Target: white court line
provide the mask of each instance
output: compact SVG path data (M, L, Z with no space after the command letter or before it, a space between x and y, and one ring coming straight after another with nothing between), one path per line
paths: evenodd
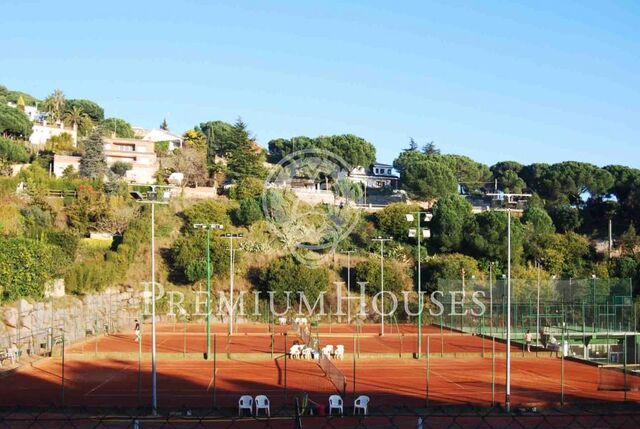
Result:
M214 376L217 376L218 370L218 368L216 368L214 373L211 377L206 390L209 391L213 383Z
M119 370L92 389L85 393L84 396L88 396L112 380L118 373L123 371L131 367L131 365L127 365Z

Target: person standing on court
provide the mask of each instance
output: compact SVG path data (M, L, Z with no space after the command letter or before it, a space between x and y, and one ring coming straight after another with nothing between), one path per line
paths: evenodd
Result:
M528 352L532 351L530 349L532 340L532 336L530 330L527 330L525 334L525 340L527 351Z
M137 318L136 320L135 318L135 329L134 327L135 335L135 341L138 342L140 341L141 337L141 328L140 323Z

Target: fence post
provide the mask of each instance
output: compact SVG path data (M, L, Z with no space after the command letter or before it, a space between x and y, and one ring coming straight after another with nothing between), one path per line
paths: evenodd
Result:
M288 399L287 388L287 366L288 356L287 352L288 348L287 333L286 331L284 334L284 393L285 401L286 403Z
M99 336L98 327L99 326L97 318L97 313L94 319L94 326L95 346L95 354L96 358L98 354L98 340Z
M440 330L441 348L441 357L445 356L444 355L444 346L443 327L443 317L442 312L440 315Z
M186 358L187 344L187 320L186 313L183 317L183 358Z
M624 400L626 403L627 399L627 336L626 331L624 335L623 349L624 359L623 363L624 363L623 367L624 379Z
M214 333L213 338L213 378L212 382L213 392L213 406L216 407L217 405L216 379L217 375L217 334Z
M65 343L64 330L63 330L61 338L62 338L62 344L61 375L61 402L63 407L64 407L65 401L65 371L64 373L65 367Z
M430 375L430 336L427 335L426 348L427 346L426 355L426 407L430 406L429 405L429 397Z
M484 325L484 312L481 316L480 322L481 326L480 327L480 331L482 346L482 350L481 357L484 358L485 352L485 344Z
M138 407L142 406L141 405L141 386L142 382L141 377L142 377L141 373L142 351L142 337L143 339L142 323L140 323L140 336L138 339L138 380L137 387Z
M353 351L352 355L353 373L353 399L355 402L356 394L356 335L354 335L353 338Z
M562 309L563 313L562 329L561 342L561 346L560 348L561 354L561 406L564 406L564 365L565 337L565 333L564 308Z

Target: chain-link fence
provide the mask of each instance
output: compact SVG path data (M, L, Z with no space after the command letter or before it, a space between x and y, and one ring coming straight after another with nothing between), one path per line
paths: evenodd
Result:
M534 429L552 428L561 429L628 429L640 427L640 410L634 405L620 405L603 408L541 409L530 408L517 410L513 413L506 413L499 409L486 409L451 407L439 407L426 410L415 410L400 407L388 408L376 408L355 410L350 407L343 407L342 411L336 408L329 410L329 406L301 407L303 398L296 398L291 406L277 409L263 410L257 416L255 409L247 410L240 416L237 409L198 410L185 408L155 415L145 412L120 409L101 410L87 409L22 409L0 410L0 427L13 429L30 428L122 428L141 429L162 428L166 429L213 428L358 428L366 429L399 428L434 429L470 429L474 428L493 429L505 428Z

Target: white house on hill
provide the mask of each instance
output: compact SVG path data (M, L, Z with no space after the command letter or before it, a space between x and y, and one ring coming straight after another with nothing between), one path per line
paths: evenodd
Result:
M392 165L375 162L369 168L359 167L354 168L349 174L349 179L355 182L362 183L368 188L387 188L398 189L399 177L396 173Z
M173 133L167 130L158 129L154 129L148 130L138 127L133 127L137 137L143 140L148 141L154 142L167 141L169 142L169 151L182 148L183 139L182 136Z

